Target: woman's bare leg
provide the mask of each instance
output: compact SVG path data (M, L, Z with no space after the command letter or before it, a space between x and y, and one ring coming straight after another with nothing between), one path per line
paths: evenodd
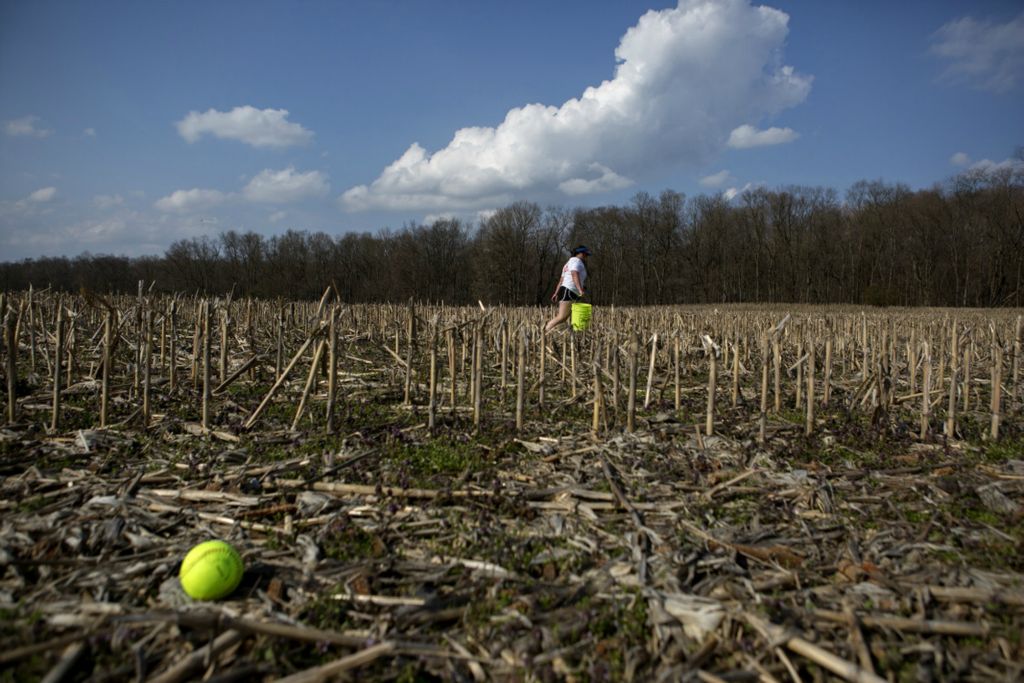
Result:
M571 302L560 301L557 315L548 322L545 328L547 332L550 332L568 319L571 312Z

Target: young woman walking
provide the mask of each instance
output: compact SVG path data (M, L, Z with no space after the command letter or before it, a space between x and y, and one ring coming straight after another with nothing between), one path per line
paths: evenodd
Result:
M546 325L546 332L550 332L569 318L571 311L571 304L585 295L584 285L587 275L585 263L591 252L585 245L579 245L572 250L572 256L564 266L554 292L551 297L552 302L558 302L558 313Z

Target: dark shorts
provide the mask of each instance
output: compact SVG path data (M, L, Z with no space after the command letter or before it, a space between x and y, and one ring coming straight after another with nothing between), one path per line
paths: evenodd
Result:
M556 295L556 301L561 302L574 302L581 299L581 295L563 286L559 286Z

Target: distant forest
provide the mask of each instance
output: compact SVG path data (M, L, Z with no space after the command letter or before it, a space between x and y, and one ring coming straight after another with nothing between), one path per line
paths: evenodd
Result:
M904 185L864 180L853 185L842 200L833 189L810 187L749 190L727 201L722 195L690 197L669 190L656 197L640 192L625 206L568 209L518 202L500 209L476 227L452 219L372 233L329 234L292 231L268 238L255 233L233 231L175 242L163 255L133 258L85 253L75 258L38 258L0 265L0 287L10 290L51 287L67 290L135 292L138 281L155 282L154 291L177 291L271 298L317 298L331 282L349 302L416 301L532 305L547 302L570 247L581 242L592 249L587 286L593 303L627 305L681 303L780 302L984 307L1024 306L1024 172L1020 165L1007 169L968 172L932 189L912 191Z

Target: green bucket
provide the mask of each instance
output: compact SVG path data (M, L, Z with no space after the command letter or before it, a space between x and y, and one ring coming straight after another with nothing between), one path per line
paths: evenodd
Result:
M591 304L585 303L573 303L571 307L571 322L572 326L575 331L582 331L587 329L590 324L592 312L592 308Z

